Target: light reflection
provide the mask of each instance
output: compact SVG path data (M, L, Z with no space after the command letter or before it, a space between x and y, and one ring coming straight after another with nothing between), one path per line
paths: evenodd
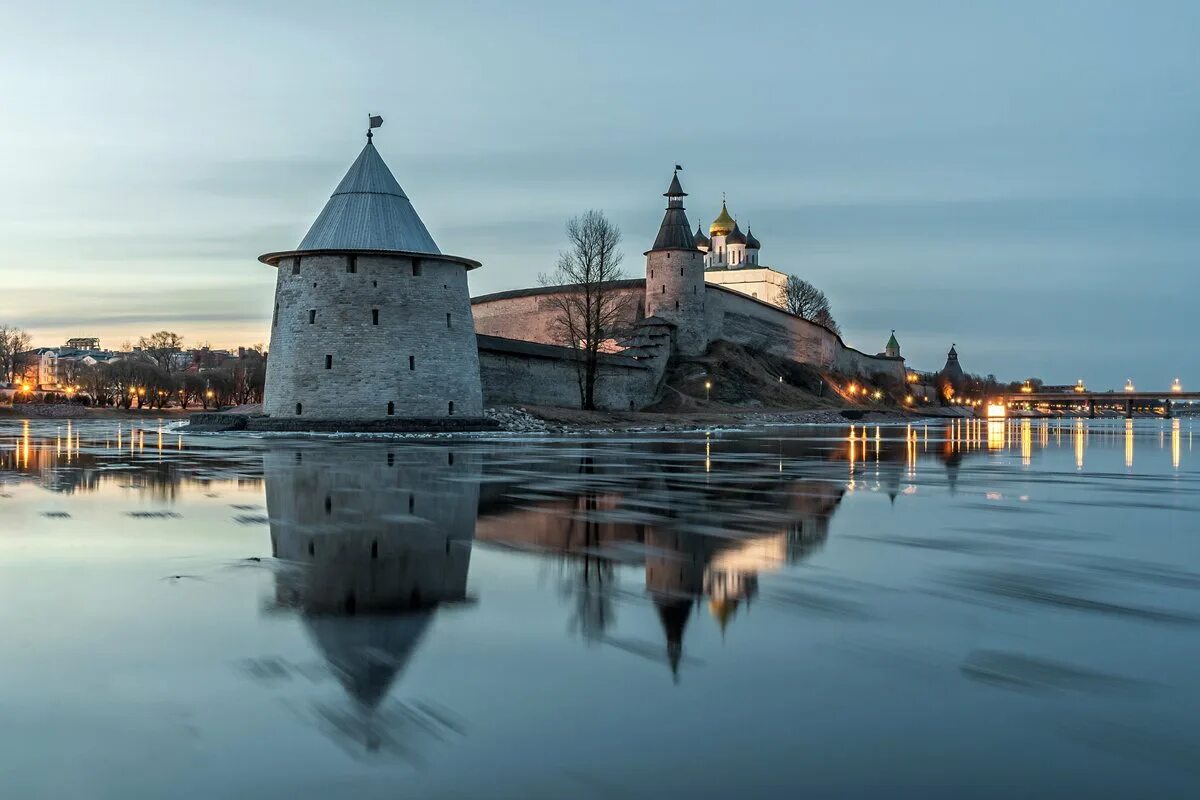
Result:
M1171 445L1172 463L1173 469L1178 470L1180 466L1181 458L1181 442L1180 419L1172 419Z
M1074 424L1073 436L1076 466L1078 470L1082 470L1084 465L1085 444L1086 426L1083 420L1077 419Z
M1032 459L1032 432L1031 421L1028 419L1022 419L1020 432L1022 465L1029 466Z
M1001 419L989 419L987 423L987 444L989 450L1003 450L1005 446L1005 422Z
M1125 464L1127 468L1132 468L1134 461L1134 438L1133 421L1128 419L1125 422Z

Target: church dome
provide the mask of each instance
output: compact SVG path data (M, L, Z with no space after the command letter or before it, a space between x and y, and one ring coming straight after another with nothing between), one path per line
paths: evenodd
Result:
M727 244L739 244L743 245L747 244L746 236L741 232L735 221L732 230L727 236L726 241Z
M746 245L748 249L761 249L761 243L752 234L751 230L748 228L746 235Z
M710 226L709 233L710 237L719 235L724 236L729 234L733 229L735 225L734 221L727 211L725 202L723 202L721 211L718 217L714 220Z
M711 245L711 240L703 232L702 227L699 223L694 237L694 243L697 248L709 248Z

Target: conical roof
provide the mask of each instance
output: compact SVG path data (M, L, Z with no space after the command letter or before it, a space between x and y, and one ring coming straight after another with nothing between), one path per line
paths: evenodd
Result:
M717 218L711 223L709 231L710 236L715 235L727 235L734 228L734 220L728 213L725 202L723 201L721 211Z
M746 245L748 249L761 249L761 243L753 236L749 226L746 233Z
M673 177L670 187L664 195L668 197L668 205L657 236L651 250L696 250L689 222L684 211L682 197L686 196L681 187L676 173Z
M369 139L298 247L298 251L321 250L374 250L440 254L439 249L402 189Z
M698 221L698 226L693 238L694 245L698 248L703 247L707 248L711 246L711 241L703 232L701 224Z
M687 196L687 193L683 191L676 172L673 176L669 189L663 195L667 197L680 197Z
M899 344L894 334L894 329L886 345L885 349L890 350L892 349L899 350Z

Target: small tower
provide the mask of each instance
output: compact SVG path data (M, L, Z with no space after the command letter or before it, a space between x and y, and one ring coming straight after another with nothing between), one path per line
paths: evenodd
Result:
M948 354L946 363L939 375L944 379L952 383L956 383L964 377L963 371L959 363L958 356L955 345L953 344Z
M676 172L666 194L668 205L653 247L646 252L646 284L645 313L647 317L656 316L676 326L674 344L677 351L686 355L699 355L706 351L708 343L705 310L704 255L697 247L683 205L683 192Z
M893 329L885 348L884 355L890 358L901 358L900 346L895 336L895 330Z
M717 269L724 268L728 263L726 255L726 238L732 231L734 227L734 221L728 212L724 198L720 214L710 225L709 234L711 241L707 262L710 269Z
M753 235L749 226L746 233L746 238L745 253L747 266L757 266L759 263L759 252L761 248L761 243Z
M264 254L259 260L278 269L263 411L270 417L318 421L412 419L482 416L482 398L478 354L466 274L480 262L442 254L408 199L368 137L367 143L296 250Z
M733 230L725 237L726 249L725 260L729 268L741 268L745 266L747 242L746 236L741 231L735 219Z
M698 221L696 233L694 235L693 242L697 250L705 254L708 253L711 247L711 241L703 232L702 227Z

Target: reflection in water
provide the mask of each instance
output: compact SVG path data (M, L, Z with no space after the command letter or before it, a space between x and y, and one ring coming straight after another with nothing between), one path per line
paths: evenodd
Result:
M323 705L315 709L324 728L344 743L370 751L404 754L410 750L409 732L436 733L445 727L445 717L426 704L383 705L390 688L415 652L439 605L464 600L478 498L480 460L473 454L438 448L407 447L384 451L378 448L270 449L263 456L273 555L289 564L277 573L276 598L278 606L297 610L314 642L350 699L350 706Z
M1125 419L1125 426L1124 440L1125 452L1125 464L1127 468L1132 468L1134 463L1134 431L1132 419Z

